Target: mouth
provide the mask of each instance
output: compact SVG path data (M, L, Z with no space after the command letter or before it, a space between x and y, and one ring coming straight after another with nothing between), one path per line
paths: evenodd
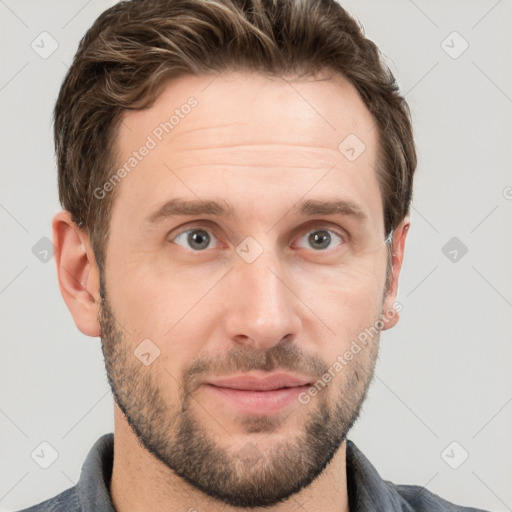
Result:
M310 379L280 373L259 377L252 375L243 375L213 380L202 384L205 391L209 393L212 398L243 413L254 416L268 415L278 413L297 401L299 394L307 390L312 384Z

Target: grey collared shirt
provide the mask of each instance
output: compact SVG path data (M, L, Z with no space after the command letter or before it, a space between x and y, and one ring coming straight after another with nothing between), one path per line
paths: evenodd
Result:
M346 463L349 512L486 512L481 509L461 507L447 501L434 494L423 487L412 485L397 485L382 479L374 467L352 441L347 440ZM91 449L83 465L80 478L76 485L45 501L19 512L115 512L109 492L109 487L113 464L114 433L108 433L99 438Z

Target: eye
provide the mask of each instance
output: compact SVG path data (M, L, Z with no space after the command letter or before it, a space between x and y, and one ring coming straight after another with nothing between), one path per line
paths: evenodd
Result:
M214 244L218 240L211 230L200 227L193 227L179 233L170 241L188 249L192 249L196 252L200 252L210 248L212 243ZM307 237L307 243L310 247L305 247L299 244L299 247L319 251L331 248L334 240L338 239L338 246L342 245L345 241L343 235L331 229L316 229L307 231L300 239Z
M199 228L191 228L193 229L186 230L177 235L172 241L186 248L191 248L197 251L201 251L208 248L209 245L212 240L218 240L211 232L211 231Z
M307 236L307 242L311 246L302 248L312 248L315 250L319 250L328 249L332 245L333 237L337 238L341 243L338 245L342 245L344 242L342 235L332 230L326 229L317 229L313 230L310 230L304 234L302 238Z

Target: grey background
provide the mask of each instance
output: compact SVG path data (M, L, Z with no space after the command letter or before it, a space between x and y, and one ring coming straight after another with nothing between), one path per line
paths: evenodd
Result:
M383 334L375 378L361 417L349 436L362 450L385 479L398 483L421 485L455 503L499 511L512 510L512 357L511 219L512 215L512 140L511 1L354 0L341 2L363 23L366 33L384 51L413 112L419 159L412 213L412 220L398 298L404 308L398 326ZM0 288L1 314L0 401L0 509L13 510L39 502L75 484L85 456L98 436L113 430L112 400L104 369L99 340L79 333L59 293L54 259L43 262L35 255L44 249L43 237L51 238L51 217L59 210L51 128L51 111L61 82L82 35L93 21L112 1L33 1L0 0L2 66L0 75L2 182L0 193L0 218L2 238ZM30 456L44 440L58 451L58 459L45 471ZM60 46L45 60L30 47L44 30L50 33ZM460 462L465 449L470 456L457 470L447 465ZM464 39L470 45L465 52L453 59L464 47Z

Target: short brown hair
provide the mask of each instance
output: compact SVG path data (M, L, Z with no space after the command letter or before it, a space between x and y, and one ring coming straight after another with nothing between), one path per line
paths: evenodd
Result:
M62 85L54 111L54 131L58 170L59 198L63 207L71 213L73 221L89 235L99 269L103 270L114 192L99 200L93 192L109 179L116 167L116 134L124 109L146 109L155 101L165 81L183 74L200 74L226 71L255 71L271 76L313 76L327 69L343 75L357 90L376 121L379 135L379 161L377 174L384 205L385 236L392 232L409 212L413 179L417 161L409 109L389 68L383 63L377 46L364 36L362 28L335 0L132 0L120 2L101 14L80 42L77 53Z

